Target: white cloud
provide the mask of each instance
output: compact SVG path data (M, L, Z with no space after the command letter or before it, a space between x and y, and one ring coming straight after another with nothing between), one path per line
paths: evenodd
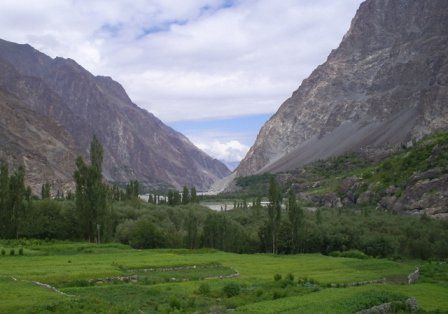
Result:
M197 147L198 147L213 157L225 162L229 163L233 162L237 162L243 159L249 149L249 147L243 144L236 140L232 140L227 142L221 142L217 140L207 143L195 143Z
M110 75L124 85L130 96L137 104L153 112L165 121L233 116L274 112L316 65L322 63L332 48L336 47L344 34L361 0L247 0L233 1L233 6L225 7L231 1L217 0L148 0L118 1L96 0L89 1L73 0L2 0L0 4L0 37L7 40L29 44L52 56L70 57L95 74Z

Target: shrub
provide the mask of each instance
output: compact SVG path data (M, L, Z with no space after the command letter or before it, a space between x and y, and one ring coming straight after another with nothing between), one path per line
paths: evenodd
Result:
M355 250L342 251L344 252L336 251L334 251L329 254L330 256L337 257L353 258L362 259L367 259L368 257L366 254L361 251L357 250L353 249Z
M223 287L222 291L227 297L231 297L239 295L240 291L240 287L239 284L232 282L233 283L229 283Z
M285 277L287 278L284 278L288 281L293 282L294 280L294 275L290 273Z
M181 305L180 301L176 298L173 297L170 301L170 303L169 303L171 308L174 309L180 310L181 309Z
M1 254L2 256L6 255L6 252L4 248L1 249Z
M210 286L206 283L202 283L199 287L198 292L202 295L208 295L210 292Z
M23 252L23 247L20 247L18 253L19 255L23 255L24 251Z
M10 256L14 256L15 254L15 250L14 249L10 249Z
M282 278L283 277L279 274L275 274L274 276L274 280L277 281L281 280Z
M285 297L287 295L283 292L279 291L274 291L273 294L273 298L274 300L277 299Z

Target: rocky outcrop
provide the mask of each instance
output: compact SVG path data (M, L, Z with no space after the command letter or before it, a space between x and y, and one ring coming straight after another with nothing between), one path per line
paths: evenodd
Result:
M74 143L71 137L66 130L52 120L29 109L14 96L5 92L0 89L0 159L6 160L11 168L17 165L24 165L27 170L27 183L34 188L34 193L38 192L43 182L49 182L62 189L69 190L73 189L72 176L76 156Z
M448 2L443 0L366 0L360 7L339 47L331 52L326 62L318 67L282 105L277 112L262 128L254 144L236 171L237 176L244 176L258 173L287 171L319 159L323 159L350 151L376 151L406 144L427 134L448 127L448 31Z
M417 302L415 298L409 298L404 301L398 301L385 303L372 307L368 309L356 312L359 314L375 314L384 313L384 314L401 312L402 311L405 313L418 313L418 306Z
M60 133L67 135L72 143L70 147L72 154L88 157L89 143L95 134L104 146L105 156L103 173L108 181L124 183L136 179L148 186L171 186L194 185L200 189L207 189L214 181L231 173L225 165L196 148L186 137L165 125L152 114L140 108L132 102L121 85L108 77L94 76L71 59L57 58L53 59L27 45L20 45L0 40L0 88L15 97L25 107L45 117L64 130ZM61 180L68 184L71 180L73 165L60 165L51 180ZM29 176L40 176L34 169L28 169ZM0 150L6 154L7 147L1 146ZM39 168L45 168L43 163ZM45 154L52 154L51 150Z

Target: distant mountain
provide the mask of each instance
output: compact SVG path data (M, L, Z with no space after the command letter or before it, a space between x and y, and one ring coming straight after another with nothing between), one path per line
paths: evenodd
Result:
M35 167L28 167L28 179L35 190L45 180L64 185L72 183L72 174L74 169L73 156L80 154L87 158L90 140L95 134L103 144L105 153L104 172L105 178L112 182L123 183L136 179L148 186L167 186L180 187L184 185L194 185L200 189L206 189L216 180L230 174L228 168L221 162L212 158L197 148L184 136L164 124L152 114L140 108L132 102L121 85L108 77L94 76L71 59L51 58L28 45L22 45L0 40L0 99L3 106L1 110L17 117L17 121L13 122L5 118L1 119L0 129L9 134L0 144L0 155L17 164L33 164ZM50 156L64 154L65 162L60 162ZM37 132L23 132L21 128L32 130ZM54 143L46 146L47 141Z
M360 7L339 47L331 52L326 62L316 68L293 95L283 103L277 112L262 128L254 144L235 172L237 176L242 176L266 172L281 172L297 168L312 161L342 154L349 151L379 151L401 145L406 145L434 131L448 128L448 0L366 0Z

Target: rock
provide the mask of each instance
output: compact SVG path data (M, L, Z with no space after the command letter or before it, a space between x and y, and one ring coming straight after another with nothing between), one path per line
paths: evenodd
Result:
M393 209L396 201L397 199L397 197L393 196L385 196L380 199L379 204L382 208L387 209Z
M25 123L15 125L0 120L1 135L0 150L3 156L16 166L27 165L27 183L32 186L34 193L40 192L41 184L46 181L59 182L63 185L73 184L74 156L82 155L87 158L91 139L94 134L98 137L104 148L103 174L108 181L123 183L136 179L145 185L157 187L170 185L179 188L185 185L194 185L201 190L208 188L214 181L231 173L224 164L206 154L193 145L187 138L169 127L150 113L140 108L132 102L121 85L108 77L94 76L71 59L57 58L53 59L28 45L22 45L0 40L0 100L4 102L10 101L10 94L20 106L34 112L36 116ZM44 116L50 130L43 130L37 116ZM17 134L19 125L26 125L28 132ZM22 110L17 110L16 115L25 114Z
M357 204L362 205L367 205L371 203L372 203L374 197L374 193L368 190L360 194L360 195L357 200Z
M408 284L413 284L417 282L420 276L420 272L418 266L415 271L412 273L408 275Z
M256 141L236 170L237 177L266 172L274 173L292 170L313 161L339 155L351 151L380 152L412 142L422 136L448 127L448 112L446 105L448 94L448 12L448 2L444 0L421 1L413 0L368 0L362 3L339 47L331 52L324 64L320 65L280 107L260 131Z

